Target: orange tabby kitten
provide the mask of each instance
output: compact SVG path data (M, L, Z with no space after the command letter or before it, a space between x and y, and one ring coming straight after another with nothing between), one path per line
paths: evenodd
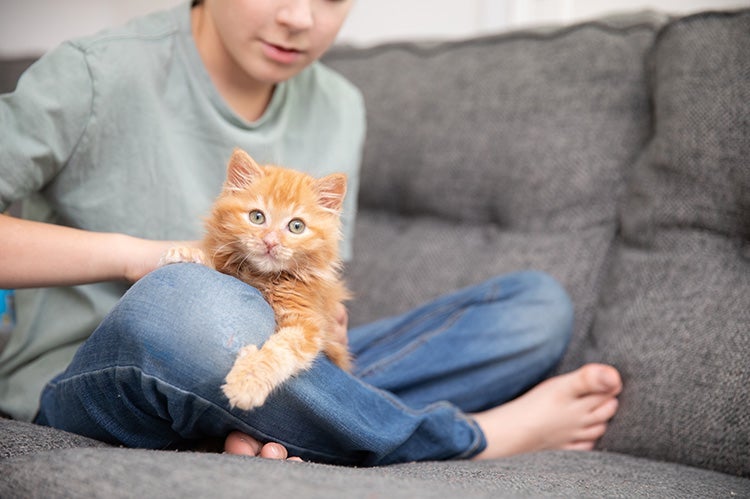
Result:
M200 249L183 247L171 249L163 259L163 264L189 261L202 263L241 280L261 291L275 312L277 330L260 349L248 344L240 352L222 387L232 406L248 409L262 405L271 391L293 375L309 367L321 351L343 369L350 370L351 362L347 347L334 337L336 308L351 296L340 277L341 262L338 251L340 235L340 213L346 189L346 175L334 173L319 180L303 173L271 165L260 166L244 151L236 148L229 163L226 182L206 223L207 232Z

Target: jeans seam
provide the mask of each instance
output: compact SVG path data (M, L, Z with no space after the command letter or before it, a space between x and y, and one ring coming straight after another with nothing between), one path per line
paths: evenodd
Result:
M357 374L362 377L371 376L380 373L390 364L403 358L421 346L430 339L442 333L454 324L470 308L479 305L493 302L498 300L500 294L498 286L493 284L490 289L480 298L476 298L464 303L459 310L447 317L443 325L429 334L420 336L389 356L383 358L378 362L369 366L366 370ZM417 324L426 322L450 309L456 307L452 302L444 305L425 316L418 321L416 319L408 321L394 331L386 338L381 339L379 342L385 341L388 338L396 337L405 331L411 329Z
M406 346L393 353L393 354L383 358L378 362L369 366L366 370L358 374L363 377L370 376L381 372L390 364L407 356L421 346L430 339L438 335L446 330L455 323L465 310L455 312L447 318L444 324L439 328L426 335L422 335L413 341L409 342ZM429 318L425 318L424 322ZM401 332L403 329L399 329Z

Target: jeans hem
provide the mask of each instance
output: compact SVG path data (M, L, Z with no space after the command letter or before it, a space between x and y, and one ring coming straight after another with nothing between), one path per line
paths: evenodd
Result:
M455 460L467 460L471 459L486 449L487 445L486 438L478 423L472 418L464 414L463 418L472 429L475 435L475 438L466 450L452 459Z

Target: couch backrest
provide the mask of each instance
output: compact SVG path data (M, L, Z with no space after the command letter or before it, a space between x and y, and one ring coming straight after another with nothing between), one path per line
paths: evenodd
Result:
M18 80L23 73L37 58L32 57L25 57L27 58L0 59L0 94L14 91Z
M601 443L603 448L690 464L750 477L750 10L737 13L700 14L671 23L659 35L650 61L654 109L655 135L631 172L621 216L622 235L602 292L602 299L590 338L586 342L588 358L614 363L623 373L627 387L621 398L621 409Z
M352 322L356 324L403 311L437 295L509 271L530 268L548 271L560 280L572 294L577 314L574 344L581 341L589 327L599 279L616 230L617 200L623 189L625 168L635 160L650 135L651 114L644 61L662 17L644 15L622 22L594 22L558 29L524 32L437 44L397 43L366 49L337 49L325 61L351 79L364 93L368 110L368 134L365 146L354 260L348 267L348 276L358 298L351 305Z

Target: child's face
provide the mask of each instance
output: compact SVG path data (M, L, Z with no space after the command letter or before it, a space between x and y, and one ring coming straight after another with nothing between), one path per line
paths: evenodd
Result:
M332 44L351 7L352 0L205 0L198 8L205 8L205 21L213 25L220 51L230 64L256 82L273 84L291 78L322 55ZM205 30L199 36L206 35Z

